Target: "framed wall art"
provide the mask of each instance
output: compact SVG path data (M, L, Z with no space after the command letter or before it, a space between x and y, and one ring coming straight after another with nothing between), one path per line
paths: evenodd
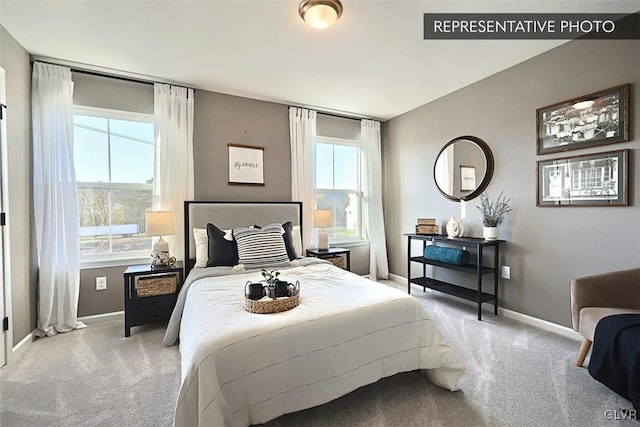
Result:
M473 166L460 166L460 181L461 191L472 191L477 188L476 183L476 168Z
M234 144L228 144L229 168L229 184L246 185L265 185L264 180L264 147Z
M537 139L537 155L571 150L629 141L629 83L538 109L536 111Z
M585 155L581 155L541 161L537 161L537 206L544 207L601 206L628 206L628 165L629 149Z

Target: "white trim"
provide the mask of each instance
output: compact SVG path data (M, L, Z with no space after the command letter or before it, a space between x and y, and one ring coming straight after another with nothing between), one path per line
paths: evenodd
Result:
M362 145L360 140L326 136L316 135L315 140L317 142L334 145L354 146L359 148Z
M0 125L2 147L0 147L0 160L2 164L0 168L2 172L2 188L0 192L2 199L1 207L5 213L5 226L0 228L0 233L2 233L3 253L3 265L2 271L4 283L4 292L3 296L4 312L4 316L8 317L10 325L9 330L1 333L4 339L5 363L8 365L12 357L13 339L13 331L11 327L13 323L12 308L11 254L10 231L11 219L8 187L9 183L8 150L8 119L10 116L9 107L5 109L6 117L4 126ZM6 95L6 71L0 66L0 71L2 86L0 103L7 104Z
M37 338L36 331L36 328L28 334L15 346L12 349L9 360L7 360L7 366L11 363L13 363L20 359L31 347L33 343Z
M7 362L6 366L19 360L31 347L33 343L37 338L36 329L34 329L21 340L12 350L10 354L8 354ZM124 322L124 311L119 311L117 312L105 313L101 314L81 317L78 318L78 320L88 325L112 321L119 321Z
M112 252L101 254L80 254L80 269L97 268L124 265L131 265L144 263L145 261L140 262L141 258L146 255L145 251L132 251L124 253ZM73 111L73 115L83 115L102 118L109 120L121 120L143 122L143 123L154 124L154 114L139 113L120 110L108 109L89 106L80 106L74 104ZM147 190L152 193L153 188L153 184L139 183L118 183L111 182L112 169L111 158L109 155L109 182L76 181L76 189L84 189L99 188L104 189ZM111 136L132 139L125 135L120 135L111 132L107 124L107 130L103 132L107 135L108 146L111 147ZM109 204L109 220L107 225L112 226L112 208ZM109 232L109 241L111 246L113 239L113 235ZM139 142L146 143L148 142L137 139L133 139ZM154 145L156 141L149 141L150 145ZM129 263L131 259L135 259L134 263ZM77 126L74 119L74 128Z
M570 328L531 316L508 309L499 308L499 314L501 314L508 318L533 326L546 331L555 333L564 337L578 341L582 341L583 337L577 332Z
M330 247L340 247L349 248L354 247L369 246L369 240L349 240L351 241L335 242L330 242Z
M153 184L131 183L118 183L98 182L94 182L78 181L76 184L77 188L86 188L91 189L95 188L104 189L114 189L135 190L142 191L146 190L153 189Z
M546 331L555 333L564 337L582 342L583 337L577 332L570 328L541 319L505 308L499 307L498 312L499 314L511 319ZM470 305L476 306L475 302L465 300L427 288L426 292L433 292L438 294L464 303ZM389 276L394 282L401 283L406 286L407 282L406 278L399 275L390 273Z
M120 311L116 312L106 313L101 314L79 317L78 320L88 325L101 323L113 321L120 321L124 322L124 311Z
M335 188L335 151L332 151L332 160L333 180L334 188L320 188L316 187L315 177L316 173L316 164L313 165L314 171L314 181L312 184L312 188L314 200L317 205L317 193L327 193L356 194L358 199L358 235L354 237L334 238L329 237L329 243L340 246L344 243L352 241L349 239L365 240L366 232L364 218L364 199L361 179L362 173L362 158L361 141L359 140L314 135L314 158L316 158L317 150L317 144L322 144L334 146L342 146L353 147L357 149L356 156L356 188L350 189L339 189Z
M84 260L81 256L80 266L80 270L93 269L97 268L120 267L145 264L151 265L151 259L149 255L144 257L126 258L103 259L97 260Z
M148 123L154 123L154 115L149 113L129 112L131 111L104 108L74 104L73 109L73 114L112 119L134 121Z

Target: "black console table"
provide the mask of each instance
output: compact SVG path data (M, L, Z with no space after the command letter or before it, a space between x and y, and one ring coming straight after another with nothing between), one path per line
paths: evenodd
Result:
M423 291L428 288L471 301L477 302L478 320L481 320L481 305L485 302L494 301L494 315L498 314L499 257L499 249L504 240L485 240L481 238L467 237L451 237L439 235L425 235L409 233L404 235L408 237L407 265L408 293L411 293L411 284L415 284L423 287ZM476 252L476 264L457 265L426 259L423 255L417 256L411 256L412 240L419 240L423 242L423 253L427 243L470 247L474 247ZM477 290L472 289L427 277L426 270L427 265L475 274L477 278ZM482 288L483 276L492 273L494 277L494 287L493 294L483 292ZM483 266L483 252L485 248L493 248L494 254L493 267ZM411 278L411 262L421 263L423 267L423 273L421 277Z

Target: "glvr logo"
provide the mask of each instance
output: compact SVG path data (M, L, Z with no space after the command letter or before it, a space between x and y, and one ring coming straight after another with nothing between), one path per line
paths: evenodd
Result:
M617 409L615 410L605 410L604 415L605 419L610 420L637 420L637 411L634 409Z

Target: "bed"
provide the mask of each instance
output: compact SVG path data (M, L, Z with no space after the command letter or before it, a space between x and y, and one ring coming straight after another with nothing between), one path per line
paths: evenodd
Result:
M165 344L173 345L179 336L182 378L175 414L175 426L215 425L244 426L266 422L281 415L326 403L358 388L397 373L421 369L433 383L453 391L463 371L461 363L417 300L401 291L382 285L336 267L318 258L300 258L279 269L284 280L301 283L301 301L299 306L286 312L264 315L244 311L244 286L247 281L258 282L261 278L259 269L243 271L232 267L193 268L196 249L193 230L213 223L222 228L290 222L302 228L302 205L296 202L250 203L185 202L185 264L189 273L180 294L165 337Z

